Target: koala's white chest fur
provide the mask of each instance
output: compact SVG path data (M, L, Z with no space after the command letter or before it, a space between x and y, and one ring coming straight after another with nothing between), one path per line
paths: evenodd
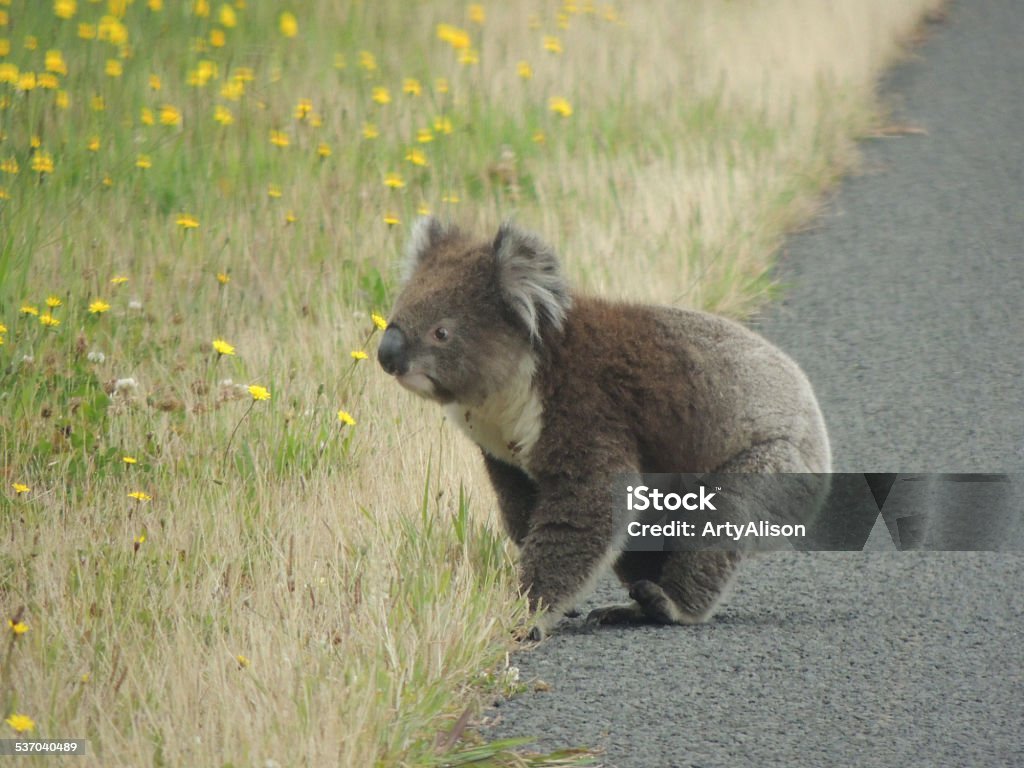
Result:
M472 406L458 403L452 403L443 407L447 418L491 456L521 469L529 475L529 461L531 452L539 437L543 426L543 407L540 398L533 388L534 360L527 356L503 389L494 393L481 404Z

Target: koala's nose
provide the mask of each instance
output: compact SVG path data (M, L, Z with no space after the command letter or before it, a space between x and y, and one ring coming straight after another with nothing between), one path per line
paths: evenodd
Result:
M396 375L404 374L408 369L408 362L406 354L406 339L400 328L394 325L389 325L384 334L378 348L378 360L383 369L389 374Z

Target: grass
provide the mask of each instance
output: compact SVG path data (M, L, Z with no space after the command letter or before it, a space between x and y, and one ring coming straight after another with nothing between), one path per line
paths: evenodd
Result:
M512 214L556 244L576 284L590 290L747 316L772 296L771 261L784 233L807 220L824 190L855 162L853 141L879 120L875 79L935 0L629 4L304 2L0 1L0 502L0 617L0 712L6 737L30 718L34 736L90 739L88 765L551 765L577 761L577 753L525 757L511 743L487 744L468 729L487 697L520 689L506 654L527 616L515 589L514 555L496 526L492 499L473 448L453 438L436 411L394 388L373 362L376 312L387 313L405 232L417 213L426 209L487 233Z

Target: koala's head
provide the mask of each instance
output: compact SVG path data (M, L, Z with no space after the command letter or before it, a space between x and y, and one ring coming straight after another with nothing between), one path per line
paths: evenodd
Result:
M504 386L520 367L525 356L532 356L549 334L560 332L572 299L553 250L535 236L505 223L491 241L477 242L432 217L419 219L412 230L404 283L391 314L378 351L379 362L402 386L419 395L440 402L478 403Z

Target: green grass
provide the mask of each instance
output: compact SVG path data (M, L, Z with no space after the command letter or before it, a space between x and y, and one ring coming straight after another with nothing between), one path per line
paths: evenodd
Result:
M435 411L398 391L373 363L376 329L370 313L387 313L408 224L424 209L487 233L511 215L557 244L576 283L588 290L747 315L772 297L771 259L786 231L808 220L823 190L854 164L853 139L879 118L873 80L930 2L723 4L488 3L475 21L475 6L455 2L369 3L43 2L13 1L0 4L0 319L0 616L29 627L0 641L0 715L28 714L38 736L90 739L89 765L542 765L584 760L582 752L527 756L516 743L486 744L473 725L488 697L521 690L506 656L527 615L515 588L514 553L495 522L494 503L473 448L453 438ZM464 30L468 49L438 39L441 22ZM554 97L569 100L571 116L551 111ZM284 11L295 14L296 35L283 34ZM215 338L234 345L234 356L215 353ZM250 384L269 389L270 400L253 400ZM544 36L558 37L562 53L545 51ZM373 101L377 88L388 88L390 103Z

